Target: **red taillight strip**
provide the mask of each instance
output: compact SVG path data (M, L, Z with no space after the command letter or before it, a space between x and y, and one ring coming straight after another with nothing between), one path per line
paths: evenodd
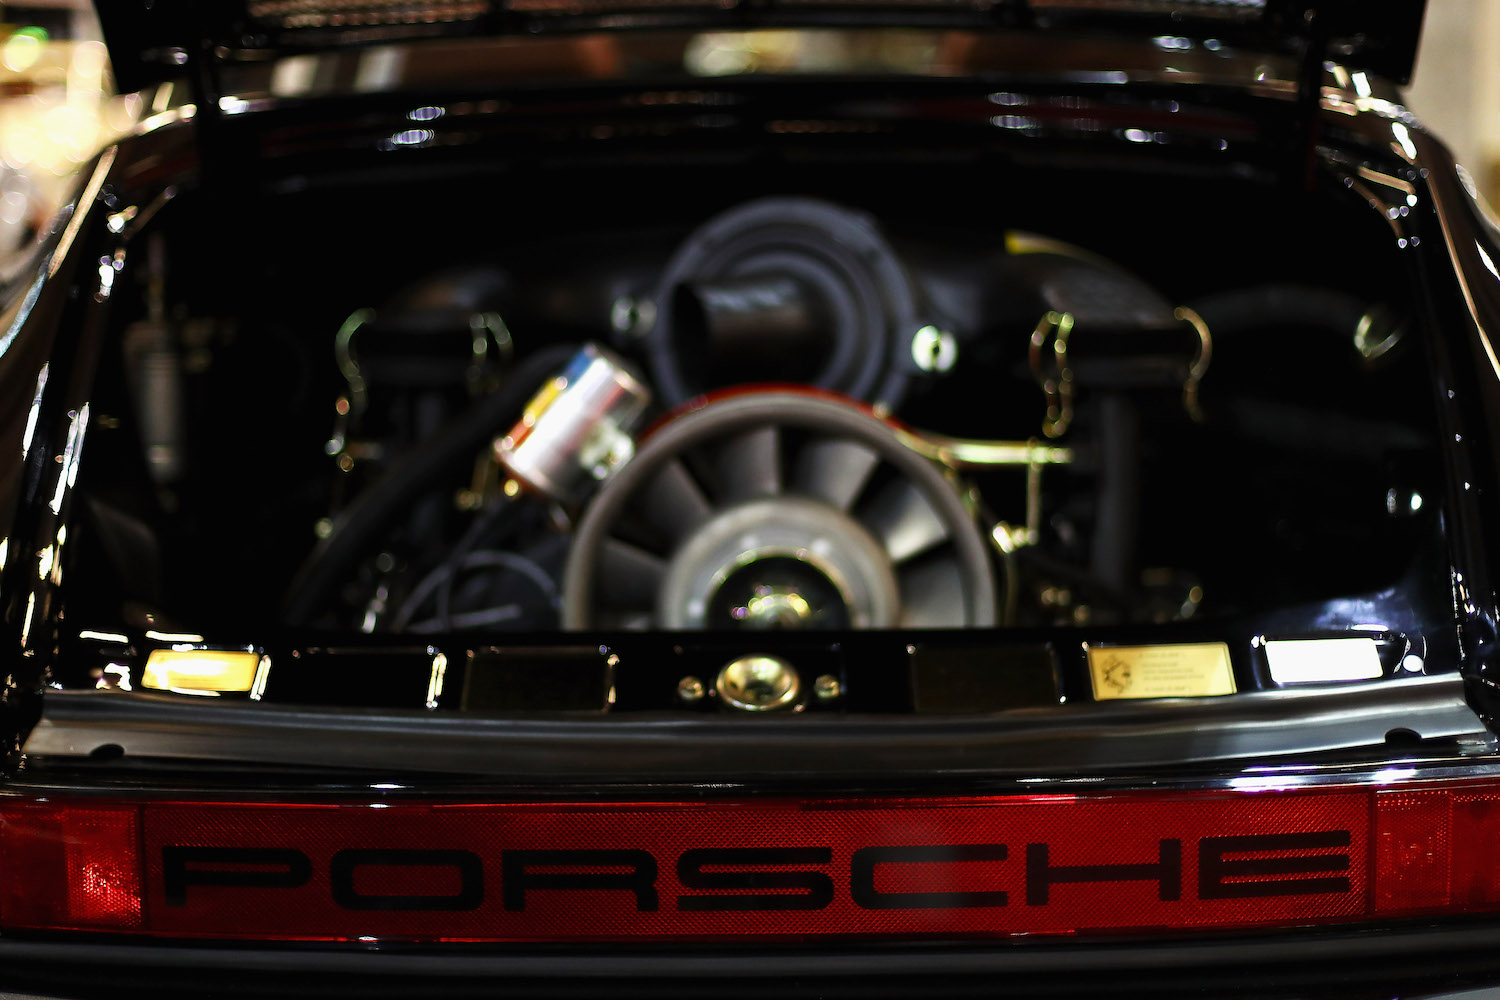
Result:
M666 803L471 804L402 801L348 804L0 799L0 926L7 930L98 930L159 936L257 940L347 940L602 941L652 939L732 940L845 935L965 937L1250 927L1500 910L1500 867L1490 846L1500 825L1500 781L1266 791L1142 792L1074 796Z

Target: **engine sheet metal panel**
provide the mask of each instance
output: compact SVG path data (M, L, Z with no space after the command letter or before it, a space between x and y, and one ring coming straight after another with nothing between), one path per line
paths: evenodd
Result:
M491 718L459 712L282 709L275 706L148 694L99 691L49 693L45 714L24 745L34 764L88 757L101 747L118 748L126 759L281 764L365 773L477 775L493 780L756 781L878 779L888 781L956 776L1115 773L1167 764L1302 755L1341 749L1385 749L1390 730L1405 729L1427 740L1461 736L1487 740L1483 724L1464 700L1463 678L1447 674L1342 685L1335 689L1307 687L1241 694L1233 698L1122 699L969 717L851 716L817 713L751 719L687 714L636 719Z

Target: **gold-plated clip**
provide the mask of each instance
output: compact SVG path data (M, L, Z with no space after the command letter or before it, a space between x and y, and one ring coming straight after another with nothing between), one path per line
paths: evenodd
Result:
M1199 396L1199 386L1208 369L1212 356L1212 337L1206 324L1196 312L1188 307L1182 306L1175 309L1174 314L1177 319L1191 325L1199 337L1199 345L1183 382L1183 402L1185 410L1193 421L1201 424L1205 419Z
M344 321L335 338L335 356L340 372L345 379L349 390L347 394L352 415L356 420L362 415L368 404L367 386L357 357L353 349L353 338L357 331L374 320L376 315L374 309L362 308L354 312Z
M1043 433L1050 438L1060 438L1067 430L1073 418L1073 375L1068 359L1068 340L1074 325L1073 314L1049 311L1039 321L1031 337L1029 353L1030 368L1046 396L1046 414L1043 424ZM1051 367L1046 367L1044 352L1049 336L1052 340Z
M1366 362L1375 362L1383 357L1400 342L1405 332L1403 326L1393 321L1389 307L1377 305L1362 315L1357 325L1354 337L1355 347Z

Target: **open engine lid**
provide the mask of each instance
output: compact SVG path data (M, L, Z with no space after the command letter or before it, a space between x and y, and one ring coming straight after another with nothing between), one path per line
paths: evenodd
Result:
M96 4L120 90L131 91L183 74L191 64L264 59L274 55L423 39L494 36L630 28L744 28L762 26L911 26L964 29L996 28L1104 32L1137 37L1215 38L1247 49L1298 55L1307 60L1334 59L1349 67L1372 71L1402 83L1411 79L1426 0L225 0L209 4L188 0L112 0Z

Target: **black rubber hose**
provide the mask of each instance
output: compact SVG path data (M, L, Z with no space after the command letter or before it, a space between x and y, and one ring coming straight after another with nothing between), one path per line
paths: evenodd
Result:
M576 344L545 348L529 356L512 371L502 387L400 458L379 481L363 491L336 519L331 533L315 547L292 581L284 605L284 623L291 626L304 625L321 609L330 591L346 578L380 532L436 484L443 482L472 463L475 453L487 447L492 437L513 422L522 408L546 380L559 372L577 351Z
M1130 593L1139 587L1136 564L1142 488L1140 419L1133 401L1125 393L1108 393L1100 397L1097 408L1099 423L1097 446L1100 458L1100 473L1098 487L1098 517L1093 539L1091 569L1095 577L1117 592Z
M1370 303L1350 294L1307 286L1274 284L1253 287L1212 295L1191 304L1215 337L1271 327L1293 327L1324 330L1345 337L1352 351L1355 347L1354 336L1357 327L1370 308Z
M1120 591L1094 576L1088 568L1072 564L1047 553L1038 546L1023 546L1016 549L1014 556L1021 573L1063 584L1080 593L1089 604L1096 606L1101 603L1128 613L1143 607L1144 603L1137 594Z

